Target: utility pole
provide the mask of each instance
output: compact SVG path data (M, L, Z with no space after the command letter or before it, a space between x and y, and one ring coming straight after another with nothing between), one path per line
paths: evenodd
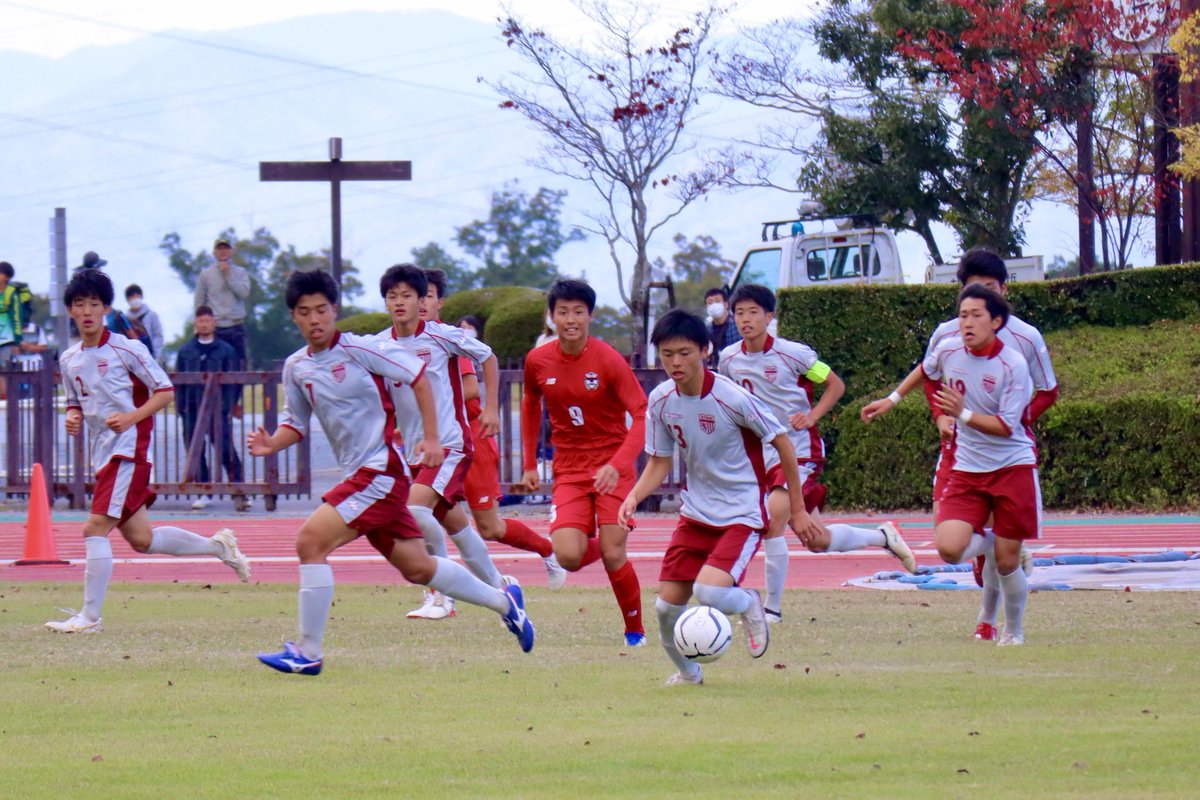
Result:
M54 217L50 219L50 262L51 270L50 293L50 312L55 326L54 331L59 352L65 351L69 344L69 333L67 315L62 299L67 280L66 208L56 208Z

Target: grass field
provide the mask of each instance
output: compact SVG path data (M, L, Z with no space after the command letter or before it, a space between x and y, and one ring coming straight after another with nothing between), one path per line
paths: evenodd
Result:
M538 647L524 656L490 612L470 608L448 623L408 622L401 617L418 597L411 587L340 586L329 630L325 673L316 678L283 675L259 666L252 655L294 631L295 593L291 586L113 585L101 635L50 635L41 624L80 592L76 584L0 584L0 652L5 657L0 710L0 796L5 798L756 797L1185 798L1200 793L1200 613L1195 596L1181 593L1044 592L1031 597L1026 647L1001 649L971 640L978 594L971 592L790 591L769 653L757 663L743 649L740 630L731 653L706 669L706 686L662 689L671 668L658 645L631 649L619 646L611 594L600 590L532 591L528 607L538 626Z

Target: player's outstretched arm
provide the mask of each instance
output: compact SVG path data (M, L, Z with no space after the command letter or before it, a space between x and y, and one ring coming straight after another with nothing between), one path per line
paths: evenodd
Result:
M789 420L795 430L806 430L815 426L832 408L843 396L846 388L843 380L834 372L830 370L826 378L821 398L808 414L794 414Z
M268 434L264 426L259 425L247 438L249 452L252 456L261 457L267 456L280 451L297 443L302 439L302 435L294 428L287 426L281 426L272 434Z
M626 498L618 512L618 522L626 530L630 530L629 521L636 512L638 505L656 489L660 486L670 472L672 461L671 456L656 456L652 455L634 487Z
M484 384L486 395L480 417L480 429L483 437L487 438L499 434L499 392L498 359L494 354L483 362Z
M115 432L121 433L135 426L143 420L152 416L159 411L167 407L174 400L174 389L155 391L144 404L129 412L111 414L106 420L106 425Z
M790 511L790 523L793 530L806 546L822 533L822 526L809 515L805 507L802 488L803 484L799 472L794 448L787 434L782 432L770 442L778 451L781 462L781 466L788 488Z
M423 373L411 386L423 424L423 439L415 445L413 453L418 456L419 463L431 468L439 467L444 462L444 454L438 428L436 404L428 377Z
M875 400L869 403L860 410L860 417L864 423L868 423L875 417L883 414L895 407L906 395L921 385L924 380L924 372L919 364L904 379L901 383L888 397Z

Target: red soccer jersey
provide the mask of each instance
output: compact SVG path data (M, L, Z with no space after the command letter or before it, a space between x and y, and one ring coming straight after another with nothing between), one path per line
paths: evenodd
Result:
M600 466L610 463L621 472L631 471L643 445L647 402L646 395L631 369L619 353L602 341L589 337L581 354L572 356L563 353L559 341L555 340L531 351L525 360L522 411L522 435L525 470L536 469L536 449L541 420L541 400L545 398L555 449L555 472L557 477L582 474L590 477ZM632 417L632 425L626 426L626 413Z

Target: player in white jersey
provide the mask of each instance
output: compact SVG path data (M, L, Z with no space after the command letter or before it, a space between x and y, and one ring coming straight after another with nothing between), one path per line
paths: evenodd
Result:
M334 579L327 557L336 549L363 535L409 582L431 586L467 602L490 608L498 613L526 653L534 646L534 630L524 611L520 587L495 588L484 583L459 564L427 554L421 532L408 509L409 474L395 436L396 421L387 383L399 381L411 386L424 421L420 440L407 443L418 464L435 468L443 459L433 397L421 360L388 340L339 332L336 327L338 289L330 275L318 270L291 273L285 295L291 316L308 345L286 359L282 380L286 402L279 427L270 434L261 425L248 439L253 456L267 456L295 444L307 435L312 414L316 413L343 473L343 482L324 495L322 504L298 531L296 547L300 562L299 642L287 642L280 653L259 653L259 661L282 672L310 675L321 673L324 631L333 599Z
M1011 314L1008 322L997 335L1006 346L1020 351L1029 366L1035 394L1026 412L1026 424L1031 434L1037 419L1056 402L1058 395L1057 381L1047 347L1039 329ZM957 278L962 285L982 285L1003 297L1007 296L1008 270L1000 256L981 248L967 252L960 261ZM999 579L994 566L981 555L974 563L976 581L984 590L974 638L983 641L994 641L998 634L996 626L1000 597ZM954 465L953 432L955 425L954 418L942 414L932 396L927 395L941 438L941 444L934 482L934 515L941 493L947 484ZM918 365L888 397L871 402L862 409L861 416L865 422L889 410L907 394L924 383L924 374ZM960 323L956 317L940 324L931 336L926 351L927 358L945 338L958 336ZM1032 571L1032 559L1023 548L1022 562L1028 576Z
M492 435L498 430L497 399L498 371L496 357L484 342L470 338L460 329L420 316L429 291L425 271L411 264L397 264L386 270L380 281L380 290L393 324L377 336L404 349L425 364L425 373L432 391L444 460L437 467L419 464L419 455L406 446L409 465L414 475L408 505L421 530L430 553L445 558L448 554L443 526L472 572L487 584L500 588L504 581L490 558L486 545L459 504L465 497L465 478L471 463L474 446L468 423L458 358L469 358L482 365L491 405L482 422L484 435ZM417 409L413 392L406 383L394 381L388 384L405 444L421 439L424 415ZM410 618L439 619L455 615L453 600L427 588L423 604L406 615Z
M847 552L871 546L884 548L900 560L909 572L916 572L916 561L895 524L888 521L872 529L837 523L826 525L819 519L826 488L817 481L825 462L824 444L816 425L844 394L845 384L807 344L770 336L767 329L775 314L775 294L765 286L750 284L740 286L729 300L742 341L726 347L720 354L719 371L766 403L776 418L786 426L798 460L806 509L818 521L819 534L801 542L812 552ZM781 621L781 604L789 557L785 532L791 510L778 456L772 447L768 450L770 524L764 541L766 584L765 609L769 622ZM814 385L825 384L820 400L814 403Z
M687 488L682 491L680 519L662 562L657 609L661 643L678 671L667 680L667 685L703 683L701 668L684 657L674 645L673 629L694 593L699 603L743 617L748 648L753 658L762 657L769 644L769 629L759 592L738 586L767 526L767 470L765 448L768 444L779 452L787 482L793 528L804 537L814 535L816 525L805 510L798 467L790 437L765 404L727 378L705 369L710 339L702 319L679 309L668 312L656 324L650 341L657 347L659 360L671 379L656 387L649 397L646 427L646 451L651 458L618 513L621 524L627 526L639 503L653 492L669 473L676 447L684 459L688 475Z
M77 270L64 290L64 302L82 337L59 358L66 399L66 431L73 436L80 435L86 422L94 465L99 465L90 514L83 527L86 558L83 607L64 620L45 623L49 630L66 633L93 633L102 630L102 608L113 570L113 557L108 535L116 527L136 552L182 556L214 556L235 570L242 582L249 579L249 563L239 551L232 531L223 528L210 539L174 526L151 527L147 512L156 499L149 487L152 469L154 413L170 405L175 393L172 384L142 343L108 331L103 323L115 295L110 279L98 269Z
M1021 541L1039 536L1041 504L1034 443L1023 422L1032 393L1029 368L1023 356L996 337L1010 313L1006 302L994 292L977 284L965 287L959 296L960 338L945 339L921 365L928 380L940 384L933 395L941 411L957 420L954 432L955 464L940 498L935 527L936 544L943 559L952 564L987 553L996 566L1005 606L1005 624L998 645L1024 644L1023 621L1027 591L1026 575L1020 564ZM979 533L991 517L995 532Z

